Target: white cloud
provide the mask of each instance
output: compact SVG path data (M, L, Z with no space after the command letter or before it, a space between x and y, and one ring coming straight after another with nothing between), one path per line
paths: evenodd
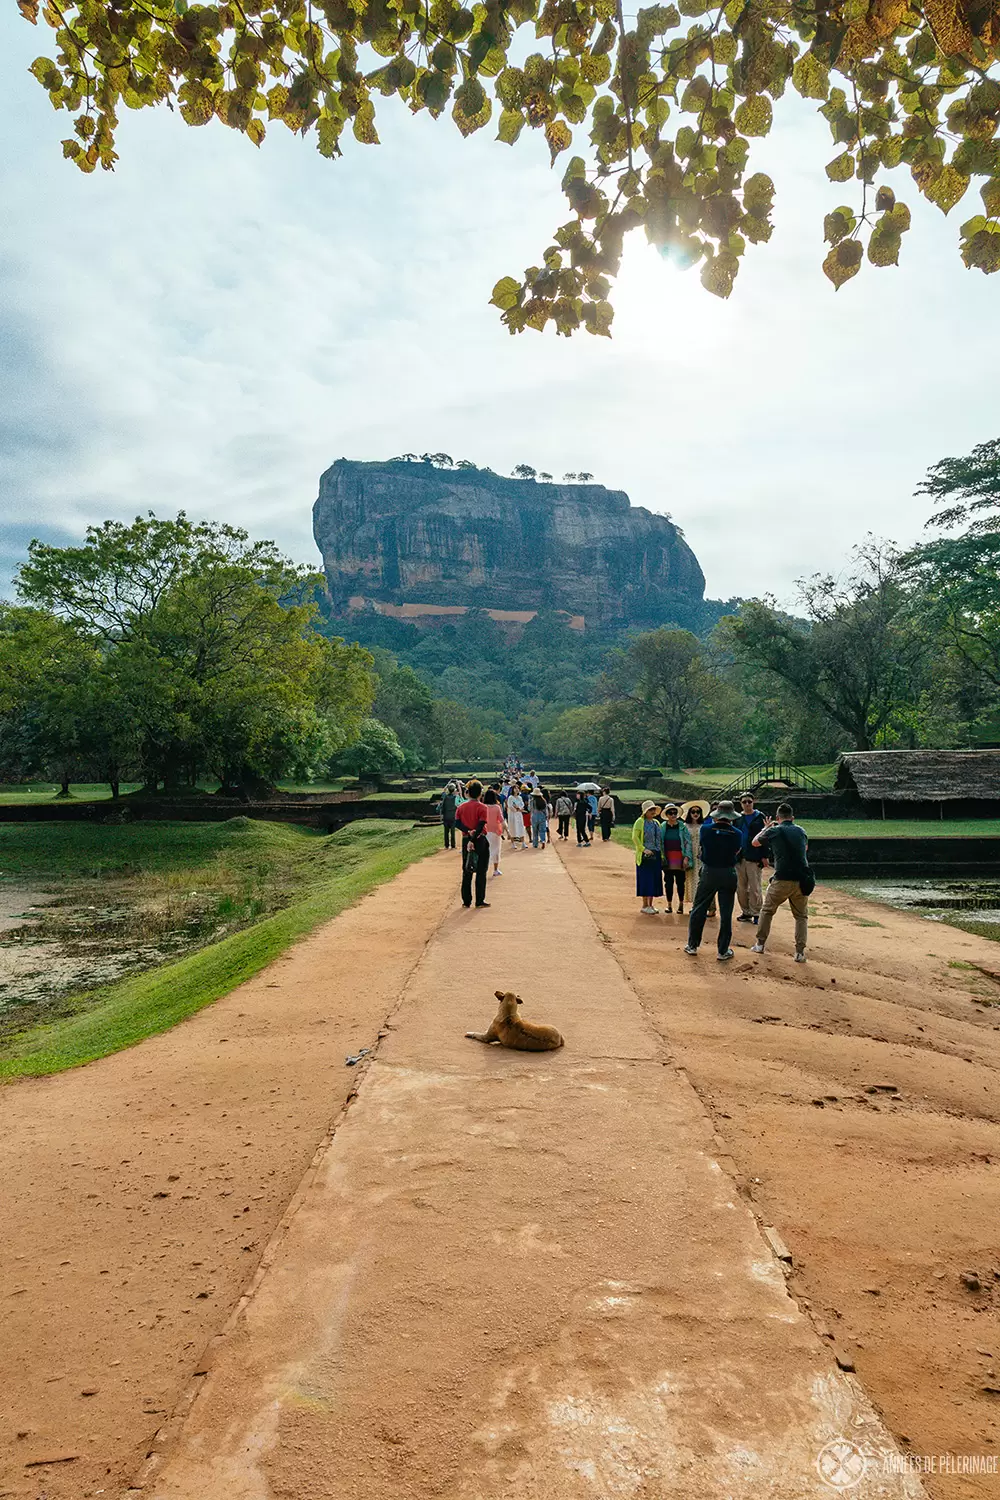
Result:
M487 301L494 280L537 260L566 207L539 136L510 150L483 136L462 143L450 123L385 111L382 148L354 147L336 164L276 126L260 152L219 126L192 132L164 111L125 118L116 173L84 178L59 155L66 122L24 73L41 39L12 14L0 19L0 46L12 76L0 252L11 264L0 308L22 331L5 395L7 421L29 426L36 438L7 476L6 518L76 531L108 515L180 508L237 522L311 559L310 510L320 472L334 459L440 449L506 470L522 460L557 474L582 468L680 523L704 566L711 596L772 590L787 599L799 574L838 566L867 530L909 539L925 517L911 493L929 462L995 434L995 286L957 260L957 227L900 185L915 214L900 271L866 269L836 296L820 273L822 213L845 197L822 178L821 164L834 150L811 105L789 100L756 162L777 179L776 230L771 245L750 251L730 302L720 303L638 241L627 246L613 341L507 335ZM52 433L51 452L37 442L38 430Z

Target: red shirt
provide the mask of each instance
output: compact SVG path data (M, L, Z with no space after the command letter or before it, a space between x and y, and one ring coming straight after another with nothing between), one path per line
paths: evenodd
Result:
M468 800L460 805L456 811L456 821L466 834L474 834L478 831L483 831L487 818L487 807L481 800Z

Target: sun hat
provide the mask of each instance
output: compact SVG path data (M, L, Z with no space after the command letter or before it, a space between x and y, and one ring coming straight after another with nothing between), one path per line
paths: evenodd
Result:
M713 815L716 821L722 820L733 822L739 815L732 801L727 800L719 803Z
M696 799L698 798L687 801L681 805L681 816L686 819L691 810L696 807L700 810L703 818L708 815L710 804L706 799Z
M665 805L662 809L664 813L669 813L671 812L679 814L679 809L676 803L670 803Z
M659 804L651 800L647 800L642 803L641 807L642 815L653 809L657 808Z

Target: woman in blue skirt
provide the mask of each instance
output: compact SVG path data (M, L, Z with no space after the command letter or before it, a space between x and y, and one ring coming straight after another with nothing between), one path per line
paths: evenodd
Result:
M633 825L632 840L635 853L637 870L636 881L636 893L641 905L641 914L658 914L654 903L655 897L662 895L662 850L663 844L662 829L659 820L659 805L652 801L645 801L642 805L642 814Z

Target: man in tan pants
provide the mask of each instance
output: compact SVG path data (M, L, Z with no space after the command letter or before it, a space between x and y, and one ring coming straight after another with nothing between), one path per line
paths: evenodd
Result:
M751 951L760 954L764 952L774 915L780 905L788 901L795 919L795 962L805 962L808 924L808 898L802 886L812 889L813 879L807 860L808 843L804 830L795 824L793 810L789 804L783 803L777 809L777 823L767 818L765 828L752 841L754 845L765 849L774 866L774 877L769 884L763 903L756 942Z

